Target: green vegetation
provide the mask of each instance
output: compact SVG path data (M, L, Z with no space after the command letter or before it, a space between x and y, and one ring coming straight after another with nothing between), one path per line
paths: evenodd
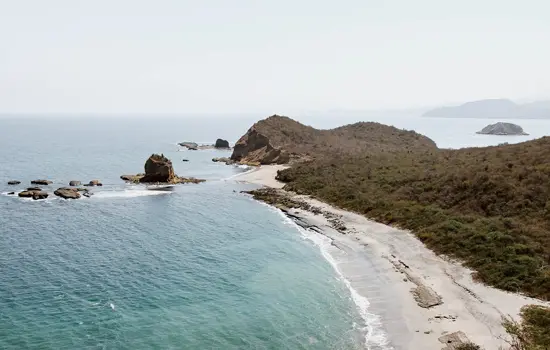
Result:
M324 159L317 156L315 160L299 164L279 172L277 178L286 183L285 189L313 196L343 208L363 214L377 221L411 230L430 248L438 253L457 258L476 271L475 278L498 288L550 300L550 138L545 138L514 145L456 150L439 150L366 153L346 155L327 152Z
M480 346L472 343L465 343L459 345L454 349L459 350L479 350L481 349Z
M509 342L512 350L546 350L550 349L550 308L537 305L528 305L522 308L521 313L522 320L520 324L509 318L504 321L503 325L512 338Z

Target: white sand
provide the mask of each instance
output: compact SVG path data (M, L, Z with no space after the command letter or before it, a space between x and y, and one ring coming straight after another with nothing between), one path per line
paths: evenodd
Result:
M346 235L336 231L324 215L317 215L301 210L294 210L290 212L308 225L316 225L322 234L333 240L328 250L335 268L350 282L351 287L370 302L368 311L379 316L383 330L394 349L429 350L440 350L445 346L437 339L443 335L459 331L464 332L470 340L488 350L496 350L506 345L500 338L507 336L501 325L501 316L510 315L516 318L522 305L535 303L549 305L533 299L495 289L472 281L470 270L436 255L428 249L411 233L371 221L360 215L338 209L305 196L295 196L325 211L339 216L347 228ZM236 178L242 181L280 188L281 184L273 178L281 166L263 166ZM418 285L423 285L441 297L443 303L429 308L420 307L410 291Z
M275 188L282 188L284 184L274 179L278 171L289 167L285 165L271 165L265 166L265 165L256 168L248 172L242 174L233 178L238 181L261 185L270 187Z

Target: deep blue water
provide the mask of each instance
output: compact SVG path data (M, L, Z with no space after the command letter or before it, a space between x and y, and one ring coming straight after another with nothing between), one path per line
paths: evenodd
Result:
M213 156L228 156L228 151L179 151L176 142L187 140L203 142L225 137L233 141L238 135L224 135L224 128L209 132L207 123L183 121L160 123L154 120L68 119L0 119L0 229L0 349L358 349L363 344L362 321L346 287L316 248L275 211L238 192L249 187L226 179L244 170L211 162ZM140 172L147 157L154 152L163 153L173 160L177 174L205 178L210 181L199 185L181 185L175 192L155 195L139 186L126 185L119 178L120 174ZM100 179L105 184L92 198L69 201L56 198L35 201L6 196L6 192L25 188L35 178L46 178L54 181L49 191L75 180ZM9 186L5 183L12 178L22 181L20 186Z

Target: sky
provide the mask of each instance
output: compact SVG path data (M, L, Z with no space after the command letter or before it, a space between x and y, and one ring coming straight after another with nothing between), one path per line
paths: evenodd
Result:
M290 114L299 111L396 109L430 106L487 98L550 99L550 2L546 0L447 0L204 0L200 1L174 0L0 0L0 113L246 113L250 112Z

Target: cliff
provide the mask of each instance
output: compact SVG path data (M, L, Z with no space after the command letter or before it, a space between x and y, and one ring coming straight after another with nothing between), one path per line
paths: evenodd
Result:
M255 123L235 144L231 159L247 163L274 164L283 164L298 159L306 159L338 155L366 154L380 152L432 150L437 148L432 140L413 131L407 131L377 123L369 122L363 122L352 124L329 130L320 130L302 124L287 117L275 115Z

